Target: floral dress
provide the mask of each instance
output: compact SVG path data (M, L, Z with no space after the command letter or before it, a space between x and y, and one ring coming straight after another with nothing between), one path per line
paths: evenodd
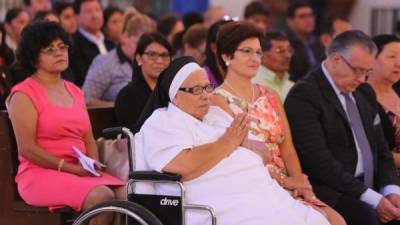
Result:
M400 153L400 117L389 111L386 112L391 123L394 129L395 133L395 147L391 150L397 153Z
M215 89L215 94L218 94L225 98L230 108L235 115L239 113L248 112L250 115L250 119L248 139L263 142L266 146L270 154L269 155L270 159L266 166L271 175L271 173L277 174L280 179L286 178L288 174L285 164L282 157L279 145L285 140L285 129L281 120L280 119L278 109L279 103L277 97L273 94L269 92L263 87L259 85L254 86L260 90L260 95L252 104L239 97L234 95L228 91L221 88ZM310 201L306 201L300 197L295 198L307 205L314 205L318 207L324 207L327 205L318 199L314 199Z
M249 134L248 138L251 140L262 141L270 152L271 161L267 165L268 171L278 174L281 178L285 178L288 174L283 160L281 156L281 152L279 146L285 139L285 130L283 125L279 118L278 105L279 104L276 96L269 92L263 87L259 85L255 85L260 91L260 95L252 104L239 97L234 95L228 91L218 87L214 92L225 98L230 108L234 114L242 113L248 111L250 115Z

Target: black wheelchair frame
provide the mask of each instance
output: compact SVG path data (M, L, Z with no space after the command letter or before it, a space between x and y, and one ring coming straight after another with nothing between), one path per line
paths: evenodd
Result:
M134 136L128 128L120 127L114 127L112 128L107 128L103 130L103 136L107 139L114 139L119 135L123 138L127 139L129 163L129 177L126 185L128 201L112 201L99 204L83 212L75 220L73 225L84 225L92 218L101 213L110 212L119 213L125 215L125 219L121 220L121 224L130 225L185 225L185 210L199 210L206 211L210 214L212 225L216 225L217 221L216 216L212 208L208 206L193 204L187 204L185 200L185 188L181 180L181 176L176 174L166 173L162 173L155 171L136 171L134 163L136 158L134 147ZM144 194L135 193L136 184L142 182L156 184L170 184L177 185L180 190L180 196Z

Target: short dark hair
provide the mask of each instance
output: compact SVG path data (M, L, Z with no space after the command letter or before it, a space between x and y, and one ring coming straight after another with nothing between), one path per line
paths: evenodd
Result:
M204 19L202 15L196 12L189 12L184 15L182 19L184 26L185 29L189 29L192 25L205 22L204 21Z
M173 15L167 15L160 18L157 24L157 31L164 35L164 36L168 36L171 32L176 24L179 20L179 19L177 16Z
M30 24L25 27L22 32L20 42L18 46L16 55L18 65L25 69L31 75L37 70L36 66L39 58L40 50L50 45L54 41L58 39L62 40L65 44L70 45L68 35L64 30L59 24L55 22L43 21L38 21Z
M286 34L280 31L276 31L272 30L266 32L261 42L261 46L263 51L267 51L271 49L272 45L272 41L288 41L288 38Z
M333 35L335 31L334 28L334 23L336 20L340 20L348 22L348 19L344 17L340 16L328 16L323 22L322 24L320 33L323 34L327 34L331 36Z
M31 0L23 0L24 5L29 6L31 5Z
M346 54L350 47L358 45L359 46L365 47L371 54L376 54L377 50L377 48L375 44L370 37L361 31L359 30L351 30L342 33L337 36L332 42L329 47L327 51L327 55L328 57L332 55L333 53L337 53Z
M23 12L25 11L21 8L11 8L13 9L9 9L6 14L5 17L4 21L7 23L10 23Z
M58 16L62 14L62 12L68 8L73 8L73 4L70 2L60 1L56 1L58 2L54 2L52 6L53 9Z
M244 18L246 19L256 15L262 15L268 17L269 17L271 13L269 9L266 4L257 0L255 1L253 1L247 5L246 6L244 12Z
M33 19L33 21L36 21L45 20L47 16L51 14L57 17L58 17L58 16L55 11L49 10L40 10L42 11L38 11L35 15Z
M295 15L297 10L300 8L307 7L312 8L311 4L306 1L295 1L291 3L288 8L287 13L287 17L290 18L294 18Z
M217 39L216 43L217 47L217 56L222 68L226 71L227 68L223 59L221 55L225 54L228 56L233 57L234 53L241 42L247 39L252 38L258 38L261 42L263 35L262 31L260 30L251 23L244 21L237 22L232 22L225 25L221 28L217 35Z
M75 14L79 14L81 9L81 5L86 2L95 1L99 2L99 4L100 4L99 0L74 0L73 5L73 7Z
M122 9L116 6L111 6L113 5L106 7L103 12L104 23L103 26L105 27L107 23L111 16L115 13L119 13L123 14L124 13Z
M380 54L385 46L386 45L393 42L400 42L400 38L396 35L388 34L381 34L383 35L378 35L373 37L372 39L375 44L377 48L377 56Z

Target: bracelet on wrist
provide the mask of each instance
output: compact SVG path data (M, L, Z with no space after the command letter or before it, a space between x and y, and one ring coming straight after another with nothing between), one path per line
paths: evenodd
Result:
M58 171L61 171L61 169L63 165L65 160L63 159L61 159L58 164Z

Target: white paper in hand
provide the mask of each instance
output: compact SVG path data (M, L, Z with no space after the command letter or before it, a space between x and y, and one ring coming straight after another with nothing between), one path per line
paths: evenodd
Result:
M80 151L77 147L73 146L72 147L72 148L78 156L78 158L83 168L87 171L91 173L95 176L100 176L100 173L96 170L95 166L101 167L105 167L107 166L87 156Z

